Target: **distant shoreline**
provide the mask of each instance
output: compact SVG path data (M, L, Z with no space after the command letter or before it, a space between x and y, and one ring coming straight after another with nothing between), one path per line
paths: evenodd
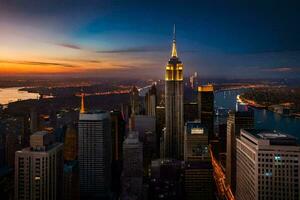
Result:
M300 119L300 113L295 113L288 115L283 114L273 111L275 110L270 109L270 106L268 106L256 103L255 101L248 99L247 99L241 95L240 95L238 100L243 103L251 107L253 107L259 109L264 109L279 115L283 117L295 118Z

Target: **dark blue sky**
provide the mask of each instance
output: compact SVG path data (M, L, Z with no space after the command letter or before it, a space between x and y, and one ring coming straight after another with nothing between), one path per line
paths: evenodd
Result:
M56 56L51 49L47 55L47 48L40 44L33 45L31 48L44 49L43 59L54 59L54 54L57 59L95 59L104 64L91 67L83 73L89 75L97 72L101 73L101 68L105 69L103 74L114 74L114 67L109 71L109 65L122 68L122 75L126 76L135 73L150 76L163 77L164 66L170 54L170 47L172 36L172 27L175 22L177 29L177 39L179 56L184 63L186 75L194 71L205 77L240 77L244 78L253 77L300 77L300 5L299 1L282 1L272 0L248 1L244 0L234 1L210 1L192 0L172 1L166 0L156 1L104 0L74 1L54 0L44 1L28 0L24 1L16 0L0 0L0 27L8 27L6 33L0 34L3 40L13 32L17 38L29 38L65 47L65 51L58 51ZM8 38L15 41L8 45L0 53L16 48L17 40ZM20 45L27 46L22 39L20 39ZM0 54L1 60L10 59ZM35 51L29 48L25 51ZM78 51L74 53L74 49Z

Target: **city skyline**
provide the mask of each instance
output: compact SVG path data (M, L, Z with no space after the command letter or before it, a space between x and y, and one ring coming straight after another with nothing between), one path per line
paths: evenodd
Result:
M276 2L270 0L238 1L178 0L152 1L124 0L25 0L0 0L0 197L5 200L43 199L48 200L78 200L82 199L97 200L176 200L245 200L271 199L300 200L300 42L298 22L300 4L292 1Z
M180 44L178 48L187 67L185 75L197 71L201 77L250 78L300 78L299 28L296 24L300 17L297 12L300 4L292 1L282 3L269 1L239 2L230 1L225 3L219 2L215 4L208 1L166 1L162 2L114 1L92 1L88 3L81 1L47 1L35 2L31 0L26 2L6 1L1 2L0 11L0 72L1 76L28 75L62 75L86 77L92 76L129 77L133 74L150 77L163 78L161 72L170 54L173 24L177 25L177 39ZM177 12L168 12L169 8Z

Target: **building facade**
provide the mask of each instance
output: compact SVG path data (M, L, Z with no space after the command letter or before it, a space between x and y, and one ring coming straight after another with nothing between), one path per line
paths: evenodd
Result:
M59 143L55 143L54 136L44 131L39 131L30 136L30 147L24 149L16 152L15 157L15 199L21 200L24 199L40 199L51 200L62 199L63 177L63 144Z
M72 161L77 159L78 149L78 136L77 131L73 125L68 125L65 135L64 140L64 160L67 161Z
M200 120L202 124L206 126L208 131L208 136L209 140L213 139L214 137L214 90L213 85L206 85L202 86L199 86L198 89L198 115Z
M254 128L254 114L252 110L248 110L250 111L230 111L229 114L227 121L227 130L226 161L226 181L231 187L232 192L235 193L236 187L236 136L237 138L240 134L240 129Z
M154 83L146 94L145 97L145 111L146 115L153 116L157 115L156 114L157 98L157 92L155 84Z
M273 199L295 200L300 199L300 181L299 177L300 171L299 165L300 153L300 147L297 141L297 139L289 135L273 131L253 129L248 129L242 130L240 136L236 138L237 150L237 175L236 200L250 200Z
M149 186L149 199L153 200L166 199L171 200L184 199L183 192L183 178L184 162L179 160L169 159L155 159L157 160L152 160L151 164L151 168L149 172L150 181Z
M198 104L195 102L192 102L188 103L184 103L184 122L193 121L197 120L198 118Z
M208 147L208 133L207 128L198 121L192 122L187 122L185 126L184 143L184 159L185 163L184 174L184 190L186 199L192 200L195 199L213 199L214 195L213 188L213 172Z
M110 192L111 174L111 162L112 158L111 151L111 126L110 113L103 111L96 111L94 112L84 112L80 113L78 127L79 131L79 149L78 156L80 175L80 197L90 199L104 198L108 196Z
M122 185L122 198L126 199L126 197L129 198L136 199L140 199L142 194L143 176L143 144L139 141L137 132L130 132L128 136L125 140L123 144L123 158L124 156L123 162Z

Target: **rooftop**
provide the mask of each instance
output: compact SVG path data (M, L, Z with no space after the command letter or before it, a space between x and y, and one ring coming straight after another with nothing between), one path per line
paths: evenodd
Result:
M138 134L139 133L135 131L131 131L130 133L129 131L128 137L125 139L124 144L139 144Z
M45 131L39 131L37 132L36 132L30 136L30 146L33 148L39 148L44 146L48 146L54 143L55 142L54 135L49 133Z
M214 90L214 88L212 84L207 84L209 85L203 85L198 87L198 92L213 92Z
M102 120L109 117L109 113L105 111L96 110L94 111L90 111L82 113L80 113L79 118L79 120L94 121L98 120Z
M268 140L270 141L270 145L298 145L298 143L297 138L288 134L280 132L275 130L261 129L248 129L244 130L246 131L257 138L257 139Z
M48 132L44 131L39 131L34 133L33 132L32 136L40 136L40 137L44 136L48 134Z
M86 111L82 114L104 114L107 112L105 111L99 110L95 110L93 111Z
M190 122L186 122L185 127L186 125L186 130L188 134L199 134L204 135L202 134L206 135L207 133L206 134L206 129L205 125L204 125L199 121L188 121Z

